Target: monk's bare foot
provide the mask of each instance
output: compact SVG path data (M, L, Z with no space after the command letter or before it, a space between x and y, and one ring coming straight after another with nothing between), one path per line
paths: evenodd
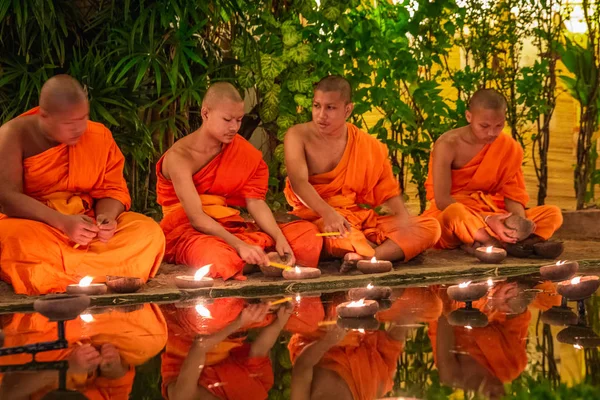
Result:
M356 253L348 253L344 255L343 261L340 267L340 272L344 274L347 273L353 269L356 269L358 261L366 258L364 257L363 257Z

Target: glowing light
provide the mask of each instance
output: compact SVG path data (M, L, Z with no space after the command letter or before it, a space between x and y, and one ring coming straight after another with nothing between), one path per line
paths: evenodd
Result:
M212 316L210 312L204 305L200 304L199 304L195 306L196 311L201 317L209 319L212 319Z
M93 277L89 276L85 276L87 277L82 278L79 283L79 286L81 286L85 287L90 286L93 280Z
M459 288L464 288L468 287L471 283L471 281L467 281L469 282L464 282L459 284L459 286L458 284Z
M376 257L372 257L372 258L370 262L372 263L376 263L377 261Z
M194 275L194 279L195 281L199 281L207 275L210 271L212 264L208 264L198 269Z
M466 325L468 326L465 326L466 329L471 330L473 329L472 326Z
M364 299L359 299L361 300L355 301L350 302L347 306L348 308L352 308L363 307L365 304Z
M299 302L301 301L301 297L300 294L297 294L295 300L297 301L295 302Z
M584 349L583 348L581 345L577 344L576 344L572 346L574 347L574 348L578 350Z
M374 288L374 287L370 282L367 286L367 289L370 290Z
M486 253L492 253L493 251L493 246L488 246L486 249Z
M358 332L362 334L366 333L365 332L365 330L363 329L358 329Z
M488 278L487 283L487 284L489 287L493 286L494 283L492 279L490 278Z
M581 277L577 277L573 278L570 282L571 284L575 285L580 283L581 281Z
M563 265L568 262L565 260L559 260L561 261L557 261L556 265L559 266Z
M294 270L296 274L300 274L302 272L300 268L297 266L294 268Z
M81 314L80 316L81 320L82 320L87 323L90 323L94 321L94 317L90 314Z

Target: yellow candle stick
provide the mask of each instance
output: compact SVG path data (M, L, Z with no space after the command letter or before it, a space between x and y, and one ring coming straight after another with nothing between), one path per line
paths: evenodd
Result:
M293 268L287 265L275 262L271 262L270 261L269 266L286 270Z
M336 320L329 320L327 321L322 321L318 323L318 326L326 326L338 324Z
M271 306L293 301L292 300L292 297L286 297L279 300L273 301L268 304Z
M325 232L321 233L317 233L316 236L321 237L335 236L339 236L342 234L339 232Z
M75 244L73 247L74 249L78 249L80 246L80 244Z

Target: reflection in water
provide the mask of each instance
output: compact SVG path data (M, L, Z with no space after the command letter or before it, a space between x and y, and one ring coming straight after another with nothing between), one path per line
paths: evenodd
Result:
M556 291L556 284L528 277L496 282L483 282L487 288L474 299L450 293L445 286L393 288L389 299L354 304L367 305L378 312L358 318L338 318L339 305L356 300L356 293L297 293L277 304L276 299L251 300L236 298L202 299L160 306L146 304L138 309L87 310L76 319L65 322L66 347L37 353L34 363L30 354L13 354L0 357L0 367L10 370L1 376L0 399L39 399L59 388L59 370L64 367L65 387L91 399L288 399L367 400L401 396L405 398L444 398L455 392L470 399L474 394L494 399L504 396L528 398L533 390L562 393L563 398L569 398L569 389L559 382L579 383L561 375L566 345L572 354L585 355L585 369L591 382L600 375L600 363L597 348L600 343L597 333L600 328L599 298L567 303ZM57 323L34 313L0 316L0 323L6 336L4 348L38 343L36 347L19 348L37 351L52 346L58 337ZM598 398L598 387L582 386L581 398ZM149 367L135 368L150 360Z

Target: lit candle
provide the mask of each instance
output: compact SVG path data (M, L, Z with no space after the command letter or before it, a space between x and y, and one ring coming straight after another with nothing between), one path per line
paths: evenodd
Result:
M212 287L214 284L214 280L206 276L210 271L212 264L208 264L198 269L193 276L179 276L175 277L175 283L178 288L185 289L195 289L199 288Z
M559 283L557 287L557 292L566 298L566 299L574 301L579 300L583 300L593 295L600 285L600 278L597 276L585 276L581 277L576 277L570 280L566 280Z
M78 284L71 284L67 286L66 291L69 294L75 294L98 295L105 294L107 291L107 286L102 283L92 283L94 278L90 276L86 276L80 280Z
M283 271L282 276L287 280L291 280L312 279L321 277L321 272L319 268L314 268L295 266L294 268L290 268Z
M488 278L487 283L488 287L492 287L494 284L493 280L490 278Z
M499 263L505 259L508 253L504 249L492 246L486 247L478 247L475 251L475 256L481 261L485 263L490 263L492 264Z
M392 292L391 287L377 287L369 283L366 288L353 288L348 291L348 296L350 300L357 300L361 299L376 300L386 299L390 297Z
M43 315L51 321L71 320L74 319L90 306L90 297L83 294L64 294L62 295L51 295L40 298L34 301L33 307L35 311Z
M195 307L196 312L202 317L208 319L212 319L212 316L210 310L205 307L205 306L201 304L197 304Z
M453 300L461 302L471 302L479 299L486 295L488 291L489 287L487 283L488 282L472 283L469 281L456 285L450 286L447 291L449 297Z
M379 309L378 301L361 299L360 300L341 303L336 308L338 316L342 318L359 318L371 316L375 315Z
M388 272L392 270L392 262L385 260L377 260L376 257L373 257L369 260L358 260L357 265L358 270L365 274L379 273L383 273Z
M561 343L572 345L577 349L595 348L600 346L600 338L596 332L591 327L583 325L570 325L559 332L556 336L557 341Z
M560 281L569 279L578 272L579 264L575 261L571 261L561 260L553 264L540 267L540 274L543 280Z

